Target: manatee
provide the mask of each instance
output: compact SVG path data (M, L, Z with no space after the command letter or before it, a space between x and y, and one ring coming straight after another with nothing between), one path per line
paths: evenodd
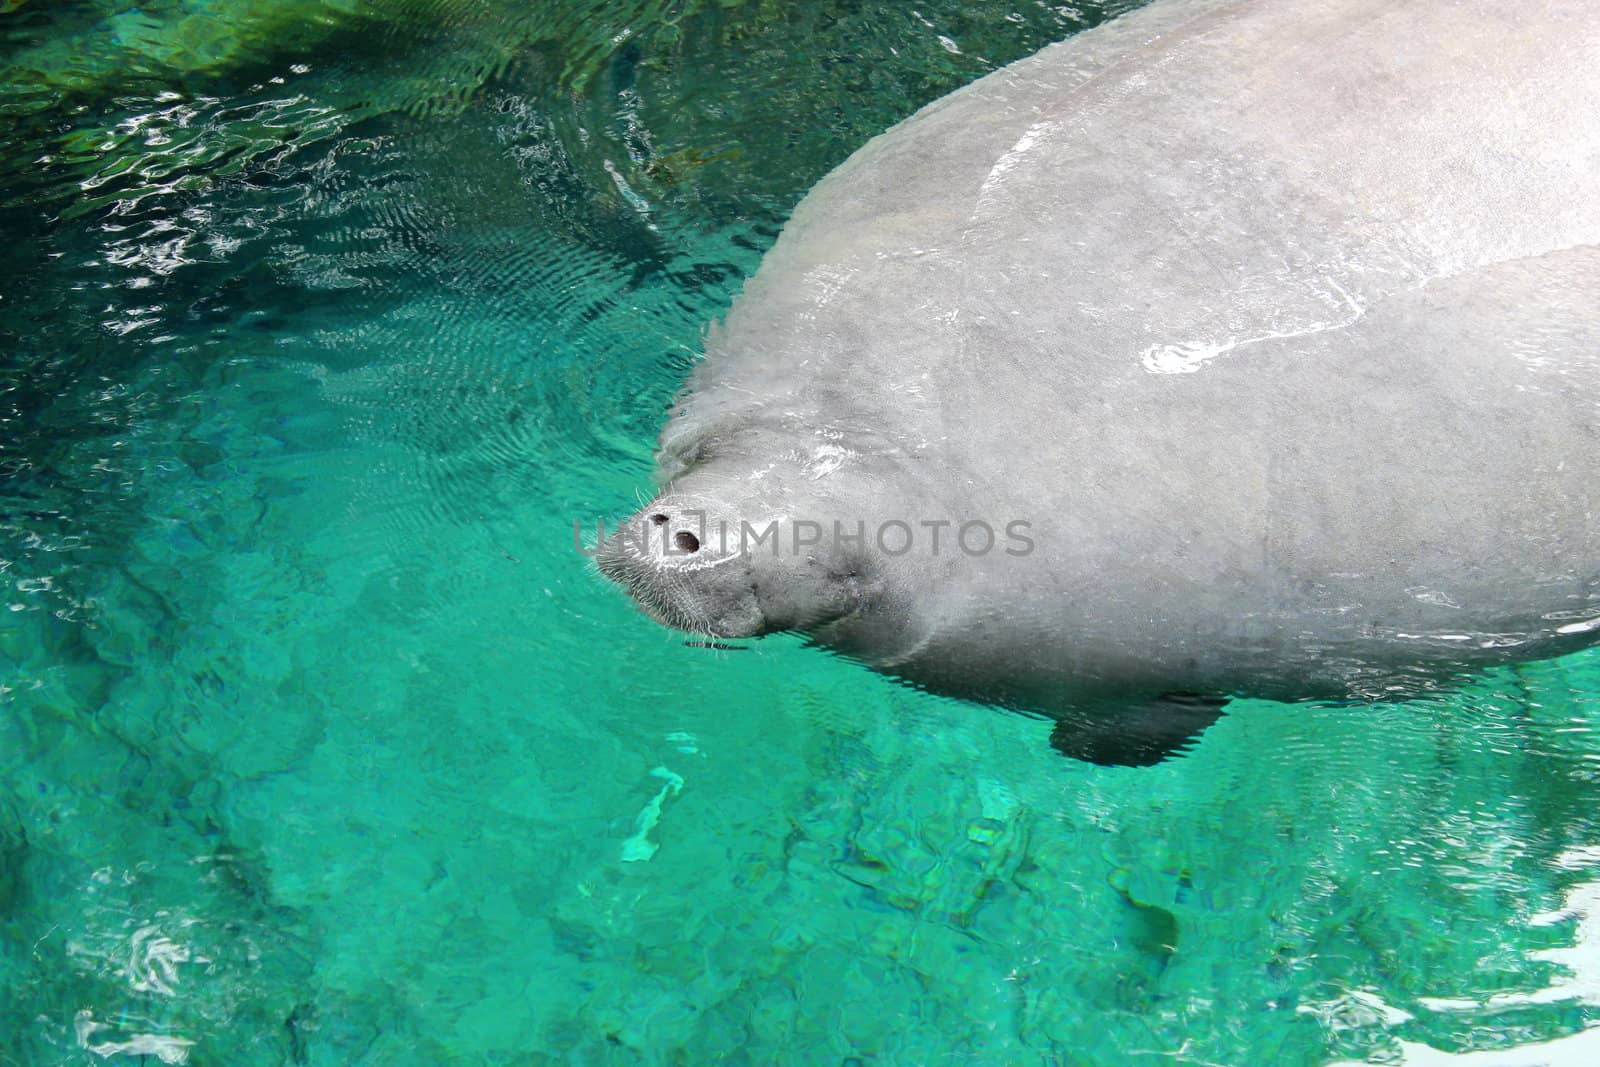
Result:
M1056 748L1097 762L1146 764L1184 748L1230 699L1373 701L1425 696L1493 665L1558 656L1600 641L1600 25L1588 0L1323 0L1160 0L1000 70L935 102L864 146L810 191L706 345L659 439L657 495L597 550L599 567L660 622L719 640L788 631L924 690L1053 718Z

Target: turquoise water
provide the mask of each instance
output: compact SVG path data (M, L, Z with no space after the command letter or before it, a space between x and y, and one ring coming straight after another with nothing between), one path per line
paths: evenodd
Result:
M920 695L785 638L736 653L688 647L640 615L573 550L572 522L629 513L649 483L652 443L707 322L726 306L807 187L861 143L920 104L1114 12L1095 5L848 2L517 4L495 0L2 3L0 18L0 605L0 1064L1222 1064L1592 1065L1600 1056L1600 656L1495 672L1445 702L1367 707L1237 706L1188 757L1149 770L1091 768L1050 752L1047 724Z

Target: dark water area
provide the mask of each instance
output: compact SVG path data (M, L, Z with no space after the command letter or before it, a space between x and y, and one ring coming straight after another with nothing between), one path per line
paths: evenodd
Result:
M1578 1065L1600 1061L1600 656L1502 669L1437 702L1334 708L1253 703L1233 710L1189 756L1145 771L1070 764L1048 750L1048 724L918 694L784 637L739 654L688 647L637 613L572 546L572 522L628 513L649 485L653 442L711 321L727 307L808 188L867 139L939 96L1135 4L511 3L495 0L0 3L0 859L0 1064L782 1063Z

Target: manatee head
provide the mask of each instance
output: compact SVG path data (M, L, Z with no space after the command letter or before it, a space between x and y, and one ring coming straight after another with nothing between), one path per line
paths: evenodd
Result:
M623 586L647 615L678 629L715 637L749 637L784 631L816 632L856 614L872 601L877 585L865 543L833 535L845 506L836 495L818 491L797 461L756 465L699 464L671 479L666 488L601 542L594 557L602 574Z

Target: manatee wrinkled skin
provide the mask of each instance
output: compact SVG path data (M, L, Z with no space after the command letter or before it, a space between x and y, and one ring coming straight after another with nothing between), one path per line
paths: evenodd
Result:
M934 692L1087 722L1173 694L1367 700L1428 692L1482 666L1573 652L1600 636L1600 23L1589 0L1323 0L1165 0L1046 49L936 102L863 147L810 192L720 327L660 439L659 494L633 521L663 534L655 548L617 538L601 546L600 565L658 619L712 636L747 636L787 629ZM890 521L1027 522L1031 552L927 550L887 554L870 533ZM831 531L819 544L788 552L786 528L807 520ZM735 531L776 521L780 551L748 547Z

